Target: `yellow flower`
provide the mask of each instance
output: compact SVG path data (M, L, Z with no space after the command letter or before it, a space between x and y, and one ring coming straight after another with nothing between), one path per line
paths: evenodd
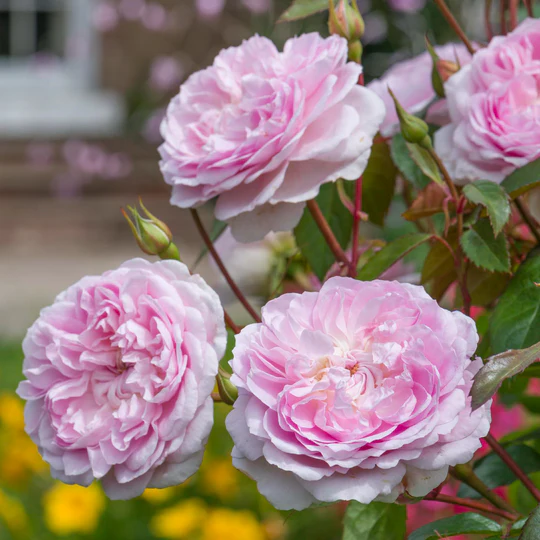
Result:
M7 528L11 531L14 536L21 534L22 535L27 532L27 528L28 518L22 504L16 499L8 496L5 492L0 489L0 520L4 522Z
M253 514L246 510L237 511L224 508L218 508L213 510L205 521L203 532L203 540L230 540L231 537L237 540L265 540L266 536L265 531L261 523L259 523Z
M204 502L198 499L188 499L161 511L153 517L150 526L152 532L156 537L174 540L182 540L188 538L200 528L207 517L207 511Z
M201 469L201 479L203 488L206 493L212 494L217 496L223 500L227 500L233 497L238 492L238 471L234 468L230 457L228 458L222 458L206 461Z
M101 514L105 507L105 498L99 485L93 484L86 488L78 485L73 486L57 483L44 495L44 517L48 528L54 533L60 535L66 535L72 533L91 533L96 529Z
M6 430L7 429L18 431L24 431L24 408L22 400L12 394L4 393L0 395L0 420Z
M41 473L49 468L40 455L36 446L24 432L22 433L17 433L5 438L2 451L0 453L0 478L7 483L12 484L17 484L28 479L29 475L35 473Z
M177 491L177 486L172 487L164 488L163 489L151 488L146 489L141 496L143 499L152 504L160 504L169 500L173 497Z

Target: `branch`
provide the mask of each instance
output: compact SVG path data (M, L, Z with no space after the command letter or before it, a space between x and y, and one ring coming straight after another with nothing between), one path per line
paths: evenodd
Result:
M261 322L260 316L258 314L250 304L229 273L223 263L202 223L199 215L196 209L191 209L191 213L197 228L206 246L230 287L240 302L256 322Z
M356 269L358 262L359 255L358 251L359 233L361 218L363 178L361 177L357 179L355 187L355 201L353 217L352 249L351 262L349 272L349 276L354 278L356 275Z
M523 220L528 226L531 232L537 241L540 244L540 234L536 227L534 223L533 218L528 211L519 198L515 198L514 202L518 210L521 215Z
M445 18L464 44L471 55L475 53L475 49L456 19L446 4L444 0L433 0L437 5Z
M517 514L508 512L474 500L441 494L431 496L429 495L423 499L431 501L451 504L463 506L486 513L490 513L504 518L510 521L514 521L518 516Z

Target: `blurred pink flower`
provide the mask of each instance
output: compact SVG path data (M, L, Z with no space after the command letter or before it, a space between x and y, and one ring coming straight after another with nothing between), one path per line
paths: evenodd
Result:
M381 130L381 134L386 137L395 134L399 128L399 122L393 101L388 91L388 86L394 92L400 103L408 112L414 114L423 110L436 96L431 84L432 60L427 51L411 59L399 62L391 67L381 78L370 82L367 86L382 98L386 107L386 115ZM470 62L471 56L463 44L447 44L447 45L435 47L438 54L442 59L453 61L457 55L462 66Z
M406 12L415 12L420 10L426 5L426 0L389 0L389 4L391 8L397 11Z
M272 4L272 0L242 0L242 4L249 10L253 13L258 14L263 13L269 10Z
M94 7L93 18L93 23L97 30L101 32L107 32L112 30L117 27L119 20L119 16L118 11L115 5L108 1L101 1Z
M167 25L167 11L164 6L160 4L155 2L151 2L146 5L142 13L141 18L143 24L147 29L155 31L159 31L165 29Z
M218 16L223 10L225 6L225 0L196 0L196 7L197 11L200 16L210 18Z
M48 142L30 142L26 148L26 154L28 162L33 166L38 167L43 167L48 165L52 162L55 152L55 148L53 144Z
M145 0L121 0L118 9L121 15L127 20L134 21L142 17L146 6Z
M142 130L142 136L150 143L161 143L163 140L160 130L161 125L166 114L166 108L161 108L154 111L146 121L144 126Z
M291 230L300 220L306 201L316 196L322 184L341 178L354 181L361 175L367 164L373 139L384 116L384 105L376 94L357 84L362 67L347 60L347 41L337 35L325 39L314 32L288 40L281 53L269 39L256 36L235 47L224 50L217 56L212 66L193 75L181 86L180 94L171 101L162 128L161 169L166 182L172 186L171 203L183 208L196 207L216 197L215 215L218 219L229 222L234 236L241 241L256 241L271 231Z
M148 487L166 487L182 483L198 469L213 422L213 402L211 396L220 359L225 350L226 338L222 307L216 294L198 275L191 275L185 264L170 260L151 263L142 259L134 259L100 276L87 276L59 295L53 305L43 310L37 320L28 331L23 344L25 380L19 385L18 394L27 401L25 408L26 430L51 468L52 476L69 484L87 485L99 478L110 499L124 499L138 496Z
M173 56L159 56L153 60L150 69L150 85L157 90L163 91L167 91L177 87L184 76L185 70L181 61Z
M232 382L238 387L239 395L227 420L227 427L235 444L232 455L234 465L257 481L259 491L279 509L303 509L315 503L354 500L367 504L374 500L393 501L405 490L413 496L423 496L445 481L450 466L468 462L489 430L491 402L473 412L468 396L474 375L482 365L481 359L471 360L479 340L474 321L457 311L450 312L440 307L422 287L378 280L368 282L336 277L327 281L318 293L284 294L263 307L262 323L246 326L237 337L231 364L233 371Z

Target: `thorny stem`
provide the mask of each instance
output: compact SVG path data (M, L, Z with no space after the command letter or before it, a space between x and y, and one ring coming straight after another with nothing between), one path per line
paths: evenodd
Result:
M506 450L490 433L485 438L486 441L492 449L501 459L523 484L527 490L531 493L536 500L540 503L540 491L534 484L524 471L523 471Z
M458 465L450 469L450 474L472 488L479 493L496 507L518 517L517 513L511 505L488 488L488 487L476 474L470 465Z
M492 24L491 20L491 16L492 0L485 0L485 9L484 13L485 19L485 25L486 29L487 37L490 42L493 37L494 33Z
M538 243L540 243L540 234L534 222L532 217L518 196L514 201L515 204L522 217L523 221L527 224L531 232L534 236Z
M196 209L191 209L191 213L197 228L207 248L220 270L222 274L237 298L256 322L261 322L260 317L248 301L231 276L224 265L211 240L204 226Z
M451 496L443 494L438 494L432 496L428 495L423 499L426 500L438 502L458 505L474 509L482 512L494 514L510 521L514 521L516 519L517 515L495 507L470 499Z
M352 250L351 261L349 271L349 277L356 277L356 269L358 262L359 253L358 250L360 222L361 222L362 193L363 180L361 176L356 182L355 189L355 195L353 219L352 246Z
M437 5L445 18L450 25L465 45L470 54L474 54L475 50L472 44L466 35L456 19L446 4L444 0L433 0Z
M509 0L510 23L510 31L514 30L517 26L518 22L518 9L520 1L521 0Z
M348 266L350 263L345 253L341 247L316 201L313 199L307 202L307 207L332 252L338 263L341 263Z

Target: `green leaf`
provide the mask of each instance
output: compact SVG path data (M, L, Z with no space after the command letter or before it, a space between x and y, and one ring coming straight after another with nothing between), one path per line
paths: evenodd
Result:
M394 163L404 178L410 182L419 189L423 189L430 183L430 179L426 176L418 166L412 159L403 136L399 133L392 138L391 147L391 156Z
M540 341L540 288L536 285L540 280L540 251L535 251L530 254L528 258L521 266L510 282L508 287L501 297L492 315L490 323L490 334L493 352L497 353L512 349L520 349L528 347Z
M524 527L521 535L519 540L540 540L540 506L538 506L533 512L527 521Z
M511 211L508 196L504 190L497 184L493 182L485 180L479 180L464 187L463 192L467 199L473 203L483 205L486 209L496 237L502 229L509 219Z
M344 520L344 529L343 540L373 540L377 538L388 540L403 540L406 533L406 508L402 505L390 504L375 502L365 505L353 501L349 504Z
M367 281L369 281L377 278L387 270L395 263L417 247L431 239L433 235L421 233L413 233L401 237L388 244L378 252L374 254L358 272L357 279Z
M297 244L301 252L308 262L312 270L319 279L323 280L327 272L335 261L333 254L307 208L294 231ZM316 200L322 212L343 249L347 247L352 233L352 215L342 204L335 183L327 183L321 187Z
M290 7L282 14L278 21L279 22L287 22L302 19L326 10L329 8L329 4L328 0L294 0Z
M462 534L482 534L502 532L502 527L497 523L479 514L471 513L463 513L438 520L428 524L413 532L408 538L408 540L438 540L441 538L445 538Z
M509 350L503 353L498 354L489 358L486 363L475 376L472 388L470 394L472 397L472 407L474 411L488 401L496 392L504 380L509 378L521 372L531 364L539 359L540 355L540 342L529 348L517 350Z
M501 185L510 196L513 199L534 188L540 185L540 159L536 160L518 169L508 176L501 184Z
M501 459L498 455L491 453L475 463L474 470L477 476L491 489L501 486L507 486L517 480L515 475ZM530 447L523 444L515 444L506 447L507 451L514 460L519 464L526 474L530 474L535 472L540 471L540 454ZM458 493L459 497L478 499L483 497L472 488L462 483Z
M488 219L481 219L462 235L461 244L466 256L477 266L485 269L489 271L510 272L510 260L506 240L504 235L499 235L496 239Z
M444 185L444 182L442 178L438 167L428 151L416 144L406 143L407 148L412 159L426 176L440 185Z
M467 288L470 295L472 305L477 306L487 306L493 303L502 294L509 281L510 277L507 273L490 272L481 269L471 264L467 272ZM456 307L462 307L462 302L461 292L458 288L456 300Z
M438 241L433 243L429 252L424 262L421 278L421 283L425 284L429 281L431 285L429 289L430 294L435 300L440 300L448 288L457 278L454 259L452 254L442 242ZM447 241L455 251L457 244L457 230L454 228L449 231Z
M390 157L390 149L386 143L377 143L372 146L371 154L365 171L363 175L362 194L362 210L368 214L369 221L383 227L385 218L387 214L394 195L397 170ZM354 191L354 182L346 182L353 193ZM355 197L351 192L351 198Z

